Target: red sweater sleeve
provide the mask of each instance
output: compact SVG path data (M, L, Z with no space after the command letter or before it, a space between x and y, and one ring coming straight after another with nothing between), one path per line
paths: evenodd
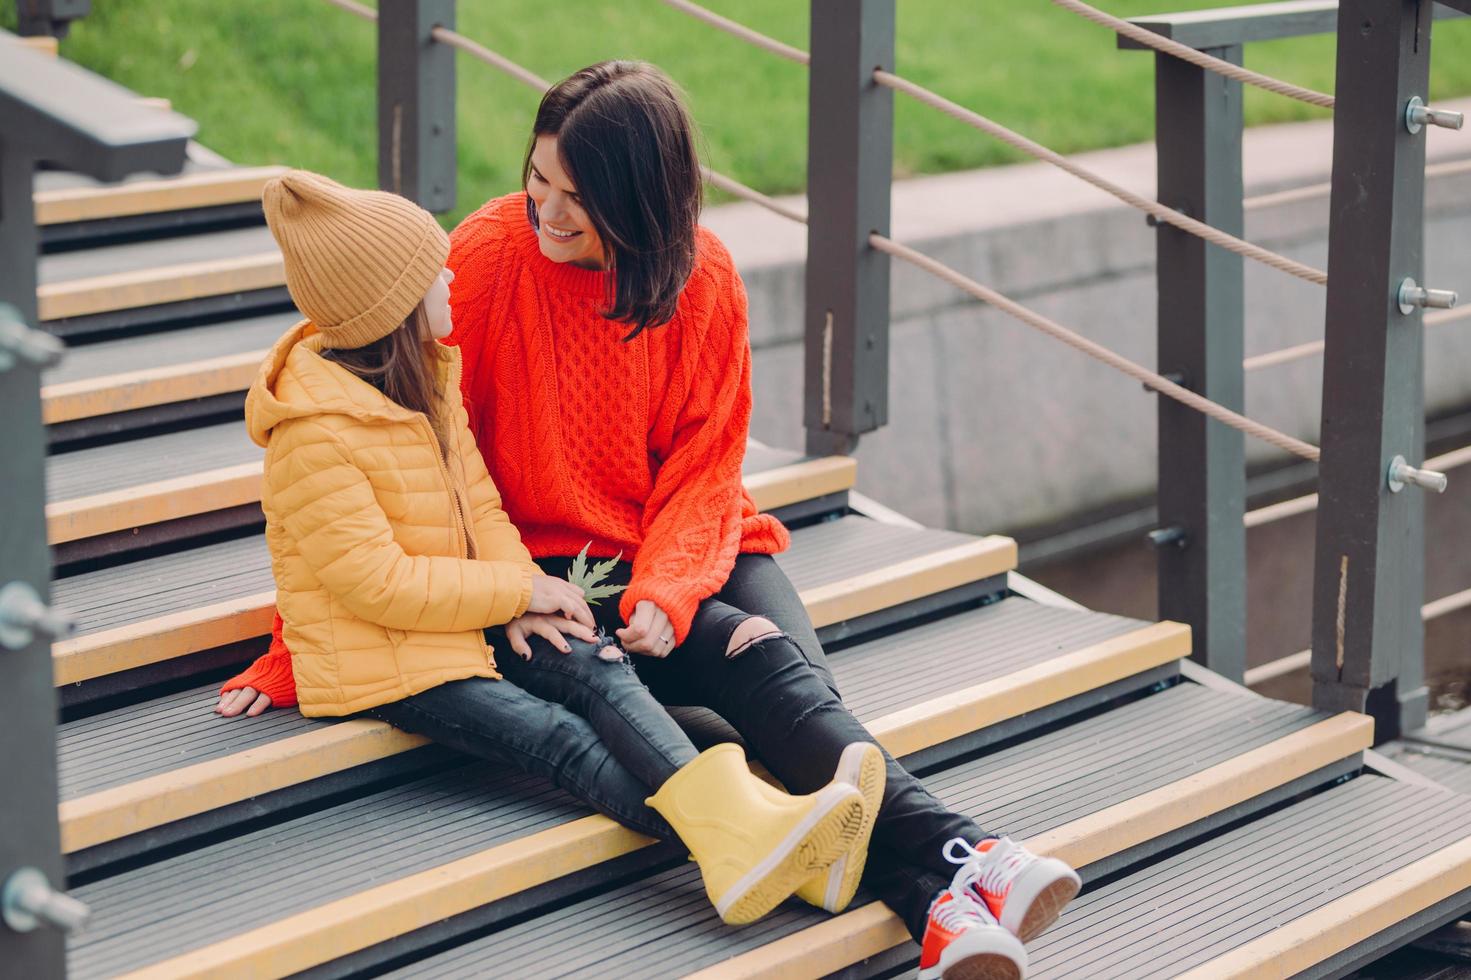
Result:
M290 655L283 638L283 621L277 611L274 615L271 644L269 650L244 671L227 681L221 688L220 693L251 687L269 697L273 707L292 707L298 704Z
M741 545L743 521L742 467L752 407L751 366L745 290L727 255L723 262L712 263L710 287L716 292L703 338L693 337L697 349L682 355L680 368L662 411L672 414L672 443L659 467L643 516L644 539L634 561L631 583L620 599L620 611L627 622L639 600L651 600L670 617L677 643L684 640L700 601L718 591L726 583Z

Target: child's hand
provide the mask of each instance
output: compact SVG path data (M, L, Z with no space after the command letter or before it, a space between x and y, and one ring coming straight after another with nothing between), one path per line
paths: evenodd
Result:
M513 650L524 659L529 660L532 654L528 641L531 636L539 635L548 640L554 648L563 653L570 653L571 649L564 637L572 636L590 643L598 643L598 635L592 628L574 620L559 616L537 613L528 613L506 624L505 630Z
M591 630L597 625L581 588L566 580L538 574L533 580L531 601L527 609L527 614L552 614L559 613Z
M252 686L223 693L213 712L226 717L234 717L244 711L248 717L258 716L269 708L272 702L268 695L257 692Z

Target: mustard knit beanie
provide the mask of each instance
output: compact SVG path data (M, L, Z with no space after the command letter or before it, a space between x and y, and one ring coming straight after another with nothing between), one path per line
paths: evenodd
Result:
M296 169L267 182L261 197L266 220L283 254L288 291L298 308L320 331L327 346L344 349L362 347L389 334L415 309L443 268L449 251L448 236L428 212L403 197L385 192L350 189L322 175Z

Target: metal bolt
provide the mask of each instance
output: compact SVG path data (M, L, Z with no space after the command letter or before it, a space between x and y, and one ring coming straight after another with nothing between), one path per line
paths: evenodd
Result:
M0 589L0 646L12 649L20 649L30 644L34 636L38 632L54 640L69 636L75 629L75 621L69 614L44 604L34 589L27 582L13 581Z
M1161 377L1181 387L1189 388L1187 373L1180 371L1172 371L1170 372L1161 372ZM1156 389L1147 384L1141 383L1141 386L1146 393L1155 393Z
M78 932L86 925L91 913L86 904L52 888L42 872L32 867L22 867L11 874L0 893L0 916L8 927L17 932L29 932L41 925L49 925L70 933Z
M1149 546L1157 550L1172 546L1179 549L1184 549L1188 544L1188 536L1184 528L1178 525L1171 525L1148 532L1146 539Z
M1441 494L1447 489L1448 479L1443 473L1419 469L1409 465L1403 456L1397 455L1390 463L1387 473L1387 483L1391 492L1398 493L1407 485L1413 485Z
M0 307L0 371L12 369L19 360L38 368L50 367L59 361L66 346L57 338L45 332L28 327L20 321L12 307Z
M1404 119L1405 126L1409 133L1418 134L1425 125L1432 125L1459 131L1464 126L1464 114L1459 111L1436 109L1427 106L1419 96L1414 96L1409 99L1406 107Z
M1419 286L1414 279L1406 277L1400 284L1397 291L1397 301L1400 312L1405 315L1413 313L1416 308L1428 308L1449 309L1455 307L1458 302L1458 293L1451 290L1432 289Z

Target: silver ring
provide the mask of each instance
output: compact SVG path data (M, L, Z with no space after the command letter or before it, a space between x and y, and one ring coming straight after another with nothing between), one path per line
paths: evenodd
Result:
M669 634L661 637L661 641L666 644L672 645L673 641L672 634Z

